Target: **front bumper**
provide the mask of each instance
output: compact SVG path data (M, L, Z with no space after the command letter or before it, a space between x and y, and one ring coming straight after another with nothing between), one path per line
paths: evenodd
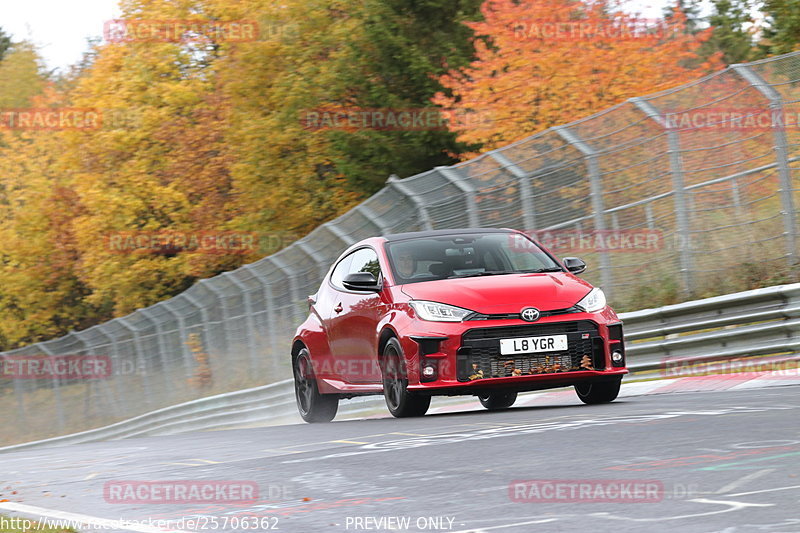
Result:
M472 394L491 389L504 389L521 391L559 387L591 380L614 379L628 373L625 364L622 324L609 309L600 313L575 313L548 318L532 323L516 319L443 323L416 321L403 335L402 342L408 365L409 389L437 394ZM500 354L500 339L545 336L549 335L567 335L567 349L553 352L506 355ZM427 367L434 367L434 374L426 376L423 370ZM615 352L623 358L615 361L610 355Z

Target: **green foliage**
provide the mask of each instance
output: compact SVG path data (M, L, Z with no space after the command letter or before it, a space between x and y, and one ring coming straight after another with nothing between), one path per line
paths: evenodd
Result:
M406 0L367 0L353 4L349 15L359 19L362 31L350 36L343 52L333 66L340 74L341 84L338 95L331 95L335 103L362 108L416 109L431 106L430 99L443 88L437 78L448 70L468 64L472 57L471 30L461 22L479 17L480 2L475 0L428 0L421 2ZM449 131L385 131L363 130L354 132L330 131L332 162L345 177L351 190L369 194L381 188L389 174L404 176L456 162L452 155L466 151L471 147L455 141L455 134Z
M752 0L713 0L713 6L714 10L708 20L713 30L710 38L699 53L707 56L717 52L721 52L723 61L728 65L747 61L752 58L754 51L753 28L754 19L751 14L753 6Z
M677 279L668 275L664 275L657 284L638 285L631 295L623 301L617 302L611 302L617 312L625 312L649 308L654 308L678 303L687 299L681 297Z
M701 16L702 6L702 0L677 0L675 3L667 5L663 10L663 15L665 20L672 21L676 18L676 11L685 18L685 31L692 34L698 33L704 25L704 21Z
M787 53L800 49L800 3L795 0L764 0L761 10L765 18L765 25L762 32L762 37L758 45L759 56L769 56Z
M7 34L0 27L0 61L1 61L12 44L11 37Z
M32 44L25 42L15 43L5 50L3 50L4 43L2 34L0 34L0 56L4 56L0 64L0 109L29 107L32 98L42 93L44 89L46 80L43 74L43 67L41 59Z

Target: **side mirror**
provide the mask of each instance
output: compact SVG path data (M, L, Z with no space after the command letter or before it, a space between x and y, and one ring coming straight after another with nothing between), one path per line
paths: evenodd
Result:
M343 286L348 290L378 292L381 290L381 286L373 274L369 272L356 272L345 275L342 281Z
M570 272L574 274L579 274L585 271L587 267L584 261L579 258L575 257L563 257L563 263L566 268Z

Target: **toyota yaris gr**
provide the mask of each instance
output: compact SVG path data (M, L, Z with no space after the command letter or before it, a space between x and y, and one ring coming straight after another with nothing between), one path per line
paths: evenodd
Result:
M361 395L383 394L390 413L396 417L424 416L434 395L476 395L484 407L497 410L512 406L519 392L573 385L581 401L591 404L614 401L618 394L622 376L627 373L621 321L607 303L602 290L577 277L587 266L574 256L559 260L537 242L521 232L504 229L464 229L405 233L365 239L346 250L331 267L316 294L309 296L310 315L296 331L291 352L298 410L306 422L328 422L336 415L339 400Z

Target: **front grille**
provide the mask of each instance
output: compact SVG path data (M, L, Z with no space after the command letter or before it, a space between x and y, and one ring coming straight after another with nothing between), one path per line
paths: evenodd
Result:
M512 319L521 320L521 313L482 314L480 313L475 313L465 318L465 321L484 320L497 320ZM547 311L541 311L539 316L542 318L566 314L582 312L583 310L578 307L574 306L569 308L559 309Z
M504 377L558 373L590 369L599 370L604 368L603 343L596 325L589 321L579 321L549 324L536 324L490 328L477 328L467 331L462 337L462 345L457 354L457 376L460 382L493 377ZM549 353L540 353L500 355L500 338L533 337L566 333L568 349Z

